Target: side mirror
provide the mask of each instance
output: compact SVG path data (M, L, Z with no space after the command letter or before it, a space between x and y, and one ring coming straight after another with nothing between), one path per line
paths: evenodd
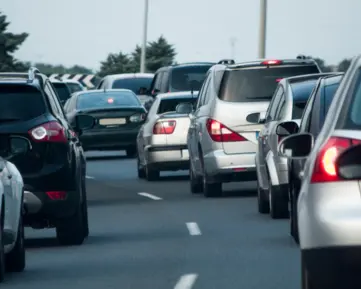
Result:
M307 133L299 133L301 134L297 134L291 135L281 140L281 141L278 146L278 153L280 156L292 159L302 159L307 157L311 151L314 143L314 139L312 134Z
M289 121L285 122L279 123L276 129L276 134L281 137L285 137L296 133L298 132L299 127L297 123L293 121Z
M348 180L352 180L361 179L361 145L357 145L347 149L343 152L340 155L336 160L335 163L336 171L337 175L344 179Z
M75 125L74 130L80 135L84 129L85 130L90 129L94 127L95 123L95 119L91 116L85 114L83 115L77 115L75 118Z
M190 114L193 110L193 105L190 103L181 103L176 106L176 112L180 114Z
M7 137L1 140L0 143L0 156L5 159L9 159L13 157L21 154L25 154L32 149L31 144L28 139L27 139L23 137L13 136L11 137Z

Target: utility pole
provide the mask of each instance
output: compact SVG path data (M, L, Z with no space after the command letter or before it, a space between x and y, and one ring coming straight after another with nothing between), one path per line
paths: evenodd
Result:
M144 6L144 16L143 37L141 55L140 68L140 72L143 73L145 72L146 62L146 54L147 38L148 20L148 7L149 3L147 2L150 0L143 0L145 1Z
M266 57L266 42L267 22L267 0L260 0L260 19L259 42L259 53L258 57L261 59Z
M230 39L231 55L231 59L235 59L235 47L237 40L237 39L233 37Z

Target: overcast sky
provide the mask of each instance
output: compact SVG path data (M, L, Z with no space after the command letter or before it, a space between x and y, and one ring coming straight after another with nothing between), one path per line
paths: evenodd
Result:
M142 36L144 0L0 0L0 8L8 17L11 22L9 29L13 32L28 32L30 36L15 56L22 60L48 62L54 64L63 64L67 66L78 64L97 69L101 60L105 59L108 53L122 51L126 53L131 52L137 43L141 44ZM177 62L194 61L214 61L231 56L232 51L230 43L231 38L237 39L234 50L236 61L257 59L258 49L259 11L259 0L150 0L148 35L148 41L154 40L162 34L177 48ZM346 57L351 57L361 52L361 38L358 30L361 26L361 0L269 0L268 9L267 50L266 56L270 58L285 57L293 57L300 53L320 57L330 64L335 64Z

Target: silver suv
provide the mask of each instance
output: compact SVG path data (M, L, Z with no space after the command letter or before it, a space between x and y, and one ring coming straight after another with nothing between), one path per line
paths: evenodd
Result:
M191 121L187 140L190 157L190 184L192 193L198 193L203 192L206 197L222 195L222 183L227 182L256 180L255 167L255 154L257 147L257 140L262 124L252 123L252 114L259 112L265 113L275 90L280 79L287 77L304 74L317 73L321 71L313 59L294 59L292 60L261 60L231 65L214 65L207 73L204 83L200 91L196 108L190 115Z

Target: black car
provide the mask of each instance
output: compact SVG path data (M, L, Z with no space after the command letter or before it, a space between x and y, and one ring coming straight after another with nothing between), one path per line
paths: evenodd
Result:
M56 92L60 101L61 105L64 105L67 100L71 97L71 90L66 83L60 80L56 79L51 79L52 84L55 89Z
M22 137L29 142L30 151L12 158L12 162L16 165L23 177L26 213L24 217L24 225L39 229L52 227L56 228L57 238L61 244L81 244L89 234L85 180L86 163L82 148L75 132L80 133L80 129L93 126L93 120L84 116L78 118L74 127L70 127L65 116L54 88L50 80L36 69L32 67L28 73L0 73L0 136L5 137L10 135Z
M311 133L314 137L316 139L322 127L335 93L343 77L343 72L335 75L323 77L319 79L305 107L299 127L296 122L284 122L279 125L287 131L293 131L299 133ZM288 160L289 172L289 191L290 213L290 233L298 244L297 212L297 203L302 181L301 176L306 159L303 159L296 160Z
M146 111L139 99L132 91L125 89L112 89L108 90L94 90L75 93L65 106L66 114L70 123L73 123L77 115L85 113L90 116L94 117L96 123L94 127L84 131L80 138L84 150L126 150L127 156L132 157L136 155L136 138L140 128L146 119Z

